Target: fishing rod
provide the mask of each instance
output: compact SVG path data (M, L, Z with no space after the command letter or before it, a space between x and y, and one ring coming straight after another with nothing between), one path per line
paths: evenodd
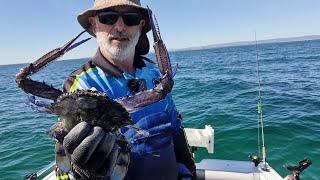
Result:
M260 72L260 65L258 55L258 49L257 45L256 30L255 33L255 46L256 54L257 70L258 88L258 98L259 96L258 105L258 112L259 116L258 125L258 143L259 153L260 151L260 132L259 130L261 126L261 133L262 147L261 152L262 150L262 162L264 165L264 166L263 170L267 171L266 155L267 157L266 152L265 142L264 133L263 114L262 105L261 85Z

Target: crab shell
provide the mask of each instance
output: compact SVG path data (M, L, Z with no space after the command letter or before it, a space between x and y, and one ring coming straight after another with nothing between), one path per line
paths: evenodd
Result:
M103 93L95 91L82 91L76 91L72 93L67 93L63 94L49 107L52 112L60 117L60 121L61 120L64 127L69 131L76 125L82 121L88 122L94 126L98 126L102 127L106 131L114 131L124 126L129 125L133 123L129 114L123 106L115 101L111 99Z

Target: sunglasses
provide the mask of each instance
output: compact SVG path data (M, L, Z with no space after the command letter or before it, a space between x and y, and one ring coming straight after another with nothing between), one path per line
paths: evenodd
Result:
M126 13L116 12L111 11L107 12L97 12L96 15L98 18L100 23L108 25L112 25L116 23L119 17L121 17L125 25L130 26L134 26L139 25L141 20L142 20L142 15L139 13L133 13L135 12L129 13L131 12Z

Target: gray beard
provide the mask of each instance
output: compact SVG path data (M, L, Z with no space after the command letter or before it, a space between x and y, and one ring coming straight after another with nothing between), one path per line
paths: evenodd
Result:
M119 46L111 45L109 39L110 39L112 35L110 35L104 43L104 50L107 51L113 60L122 61L134 56L135 52L135 48L137 44L140 37L141 31L142 30L138 30L134 35L132 39L130 39L128 44L124 47Z

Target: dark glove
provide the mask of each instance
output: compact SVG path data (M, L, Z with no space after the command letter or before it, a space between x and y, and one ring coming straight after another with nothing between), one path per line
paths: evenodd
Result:
M81 122L72 129L64 138L63 145L71 161L73 171L77 179L100 179L106 176L112 177L116 176L120 179L123 179L126 174L128 168L130 157L130 149L128 144L125 140L123 136L118 132L114 133L106 132L100 127L92 125L86 122Z

